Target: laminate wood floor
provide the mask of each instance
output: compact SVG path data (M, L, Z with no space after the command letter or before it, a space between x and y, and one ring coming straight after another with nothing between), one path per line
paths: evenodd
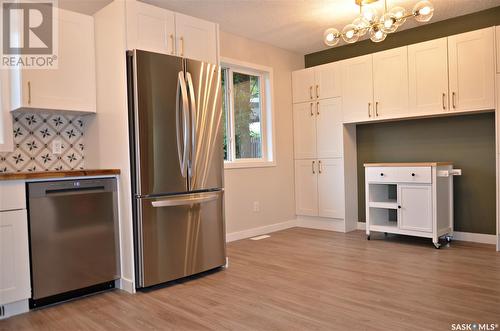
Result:
M117 290L30 312L0 322L0 330L451 330L451 323L474 322L500 324L500 253L496 253L492 245L453 242L451 246L435 250L430 240L416 239L407 237L375 235L369 242L361 231L346 234L301 228L294 228L272 234L271 238L258 241L244 240L228 244L229 268L194 279L134 295Z

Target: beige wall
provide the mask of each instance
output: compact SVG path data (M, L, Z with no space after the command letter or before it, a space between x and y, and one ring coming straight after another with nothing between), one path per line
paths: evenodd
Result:
M295 219L294 184L293 149L292 97L291 90L291 71L304 68L304 59L301 55L278 48L221 31L220 36L220 53L221 57L272 67L274 72L274 114L275 118L276 166L264 168L234 169L226 169L225 174L226 202L226 230L228 234L241 231L288 221ZM253 201L260 201L260 212L253 212Z

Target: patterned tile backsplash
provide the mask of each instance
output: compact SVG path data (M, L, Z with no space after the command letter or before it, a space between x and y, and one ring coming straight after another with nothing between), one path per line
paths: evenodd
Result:
M13 152L0 153L0 172L25 172L80 169L84 169L84 139L85 124L84 117L79 115L58 114L50 113L29 113L19 112L13 114L13 119L14 141L15 146ZM52 154L52 144L55 139L60 139L61 143L61 154Z

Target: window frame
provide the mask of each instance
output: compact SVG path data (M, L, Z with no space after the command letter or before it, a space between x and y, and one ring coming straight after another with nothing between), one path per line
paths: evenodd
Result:
M276 166L275 153L275 131L273 85L273 68L237 60L222 57L220 61L221 68L227 68L228 72L226 84L229 91L222 91L229 107L226 117L229 124L228 128L228 154L229 160L224 160L224 169L270 167ZM232 86L234 72L255 76L259 76L261 113L261 124L262 158L236 158L235 139L235 135L233 87Z

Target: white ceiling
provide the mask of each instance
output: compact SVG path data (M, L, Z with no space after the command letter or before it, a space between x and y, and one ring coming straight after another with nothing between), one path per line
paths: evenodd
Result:
M270 44L302 54L306 54L328 48L322 44L322 35L325 28L334 27L340 30L354 19L359 12L359 7L354 4L354 0L141 0L141 1L182 13L219 23L221 30L225 31ZM430 23L482 10L493 7L500 6L500 0L431 0L435 8L434 16ZM91 15L113 0L59 0L59 7ZM387 0L389 7L400 5L410 10L418 0ZM407 29L420 25L413 20L410 20L399 29ZM383 7L383 0L371 5L377 8L381 11ZM340 42L338 46L344 45Z
M220 29L225 31L270 44L302 54L306 54L328 48L322 44L323 31L329 27L335 27L340 30L354 19L359 12L359 7L355 5L354 0L142 0L142 1L175 11L216 22L220 24ZM435 8L434 16L430 22L434 22L482 10L500 5L500 0L431 0ZM389 7L400 5L410 10L418 0L387 0ZM405 29L417 26L414 22L409 21L400 28ZM383 0L371 5L383 9Z

